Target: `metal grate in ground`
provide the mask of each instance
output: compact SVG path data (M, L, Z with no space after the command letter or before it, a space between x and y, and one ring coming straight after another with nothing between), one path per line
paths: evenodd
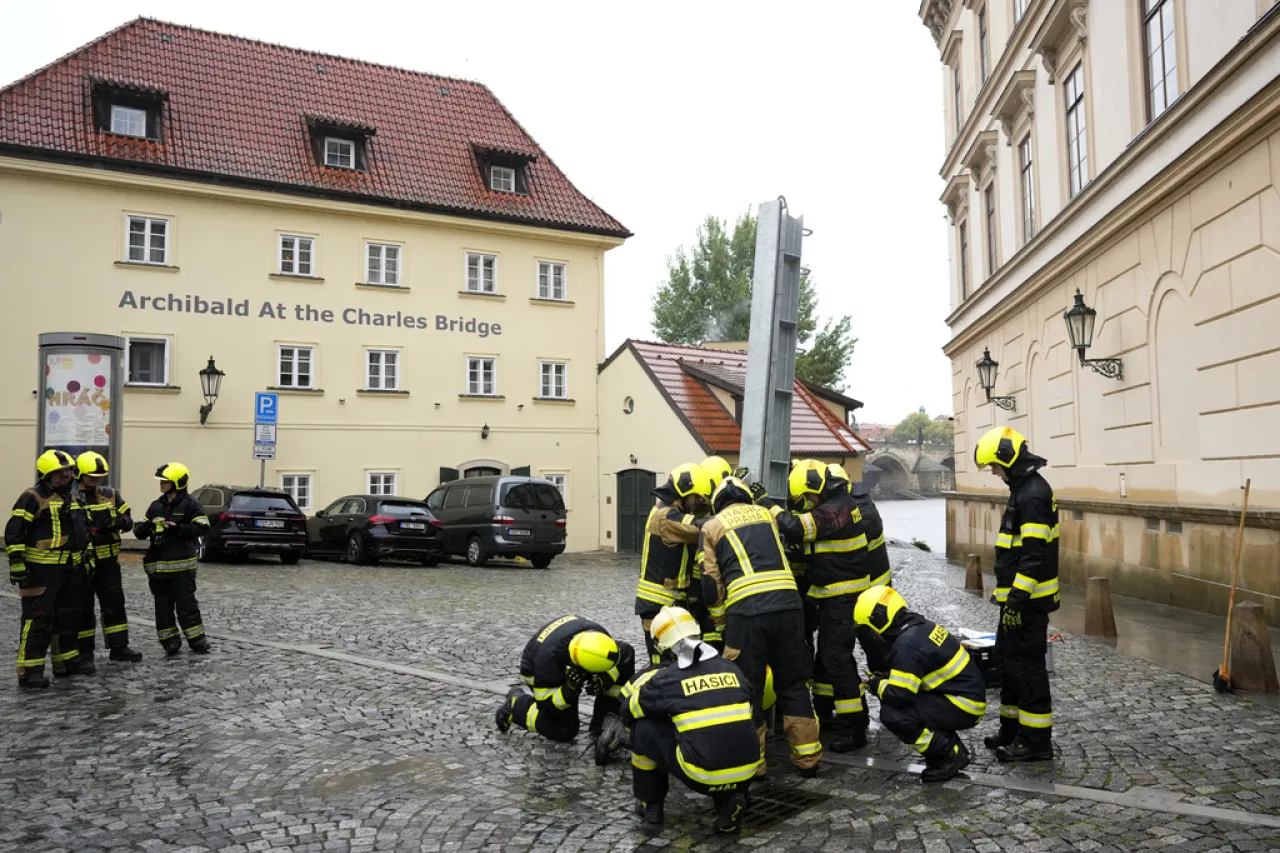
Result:
M782 785L776 784L752 789L750 806L742 820L742 828L755 830L766 829L794 816L811 807L827 800L828 796Z

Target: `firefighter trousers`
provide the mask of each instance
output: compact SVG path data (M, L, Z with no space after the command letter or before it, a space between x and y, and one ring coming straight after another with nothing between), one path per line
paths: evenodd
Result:
M530 692L518 697L512 711L512 724L554 741L567 742L574 740L580 729L579 697L575 695L566 707L560 709L551 697L538 702ZM611 695L601 695L596 697L588 730L592 734L599 734L606 716L611 713L618 714L620 707L619 698Z
M858 595L821 599L818 603L817 619L818 625L814 688L815 702L824 718L833 709L835 714L834 729L838 732L866 731L868 724L868 714L863 697L865 691L854 654L858 639L853 613ZM876 649L864 643L863 650L872 671L884 671L876 669L881 657Z
M995 647L995 656L1003 676L1001 691L1001 726L1006 732L1016 725L1018 738L1037 745L1050 743L1052 735L1052 707L1049 677L1046 662L1049 615L1045 613L1016 611L1002 605Z
M56 565L27 564L27 580L20 584L21 619L17 666L19 677L25 673L39 674L43 672L47 653L52 652L52 661L57 668L79 656L77 638L81 609L81 584L84 570L72 564Z
M121 569L118 558L98 558L95 572L84 579L81 598L82 604L78 646L81 656L93 657L96 643L95 597L101 608L104 644L109 650L128 646L128 629L121 575Z
M739 788L748 786L748 782L712 786L693 780L681 768L677 755L678 744L675 726L671 721L641 718L631 728L633 795L643 803L661 803L669 791L669 776L674 776L692 791L719 799L727 796Z
M919 693L915 703L910 706L891 705L881 702L880 719L885 727L906 744L927 757L945 753L953 743L956 732L976 726L981 720L981 716L970 713L958 707L943 694L930 691Z
M148 576L148 584L154 599L157 636L162 646L167 649L181 646L181 640L184 635L190 645L205 635L196 595L196 584L195 569L176 572L155 573Z
M817 767L822 755L818 724L808 686L812 673L812 663L803 636L804 618L802 608L752 615L741 615L729 610L724 633L725 659L736 663L750 683L753 713L761 744L762 760L757 776L763 776L767 769L764 757L766 730L763 708L766 669L772 668L776 706L783 716L784 733L790 746L793 765L802 769Z

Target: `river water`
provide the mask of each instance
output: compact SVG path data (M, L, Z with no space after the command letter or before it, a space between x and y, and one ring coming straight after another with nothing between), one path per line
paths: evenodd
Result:
M877 506L882 517L886 536L909 542L914 539L922 540L936 553L945 554L946 536L945 501L942 497L923 500L877 500Z

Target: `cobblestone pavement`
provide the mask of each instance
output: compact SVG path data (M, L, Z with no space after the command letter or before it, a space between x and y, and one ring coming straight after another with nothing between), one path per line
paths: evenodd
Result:
M149 625L134 623L133 644L148 656L137 666L101 664L98 676L62 682L37 695L0 687L0 851L87 851L608 850L849 850L956 851L1055 850L1280 850L1280 827L1259 825L1253 816L1280 816L1280 714L1079 637L1057 646L1053 681L1058 762L1006 769L981 749L980 736L994 729L994 717L966 738L974 752L973 779L925 789L913 775L888 771L911 753L878 727L867 752L875 767L834 764L825 777L800 783L779 760L771 763L780 781L828 798L791 819L731 842L708 836L706 801L673 792L668 804L668 831L647 845L632 824L627 767L595 768L584 744L554 745L519 731L499 736L491 726L496 689L513 676L520 649L532 632L551 617L571 612L597 619L634 644L642 639L632 609L634 562L607 555L574 555L558 560L548 572L519 567L357 567L308 561L290 568L268 560L201 567L199 596L215 654L163 659ZM961 574L930 553L894 549L896 584L914 607L954 628L994 626L995 607L960 590ZM136 558L125 567L131 616L150 618L150 597ZM0 645L16 647L18 601L0 597Z

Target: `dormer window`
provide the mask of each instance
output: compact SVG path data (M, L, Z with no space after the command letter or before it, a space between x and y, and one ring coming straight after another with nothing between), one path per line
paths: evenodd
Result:
M326 137L324 144L324 165L336 168L351 169L356 169L356 145L354 141L347 139L331 137Z
M484 188L491 192L528 195L529 191L529 173L531 165L536 161L536 156L531 153L473 145Z
M110 109L110 132L117 135L140 137L146 138L147 115L145 110L121 105L112 105Z
M362 172L368 171L370 148L375 129L366 125L327 117L311 115L306 117L311 139L313 154L318 165L334 169Z
M167 96L164 92L144 86L100 80L93 83L92 102L94 123L99 132L120 137L162 141L162 126L163 109Z
M516 192L516 169L508 167L495 165L490 167L490 189L496 192L512 193Z

